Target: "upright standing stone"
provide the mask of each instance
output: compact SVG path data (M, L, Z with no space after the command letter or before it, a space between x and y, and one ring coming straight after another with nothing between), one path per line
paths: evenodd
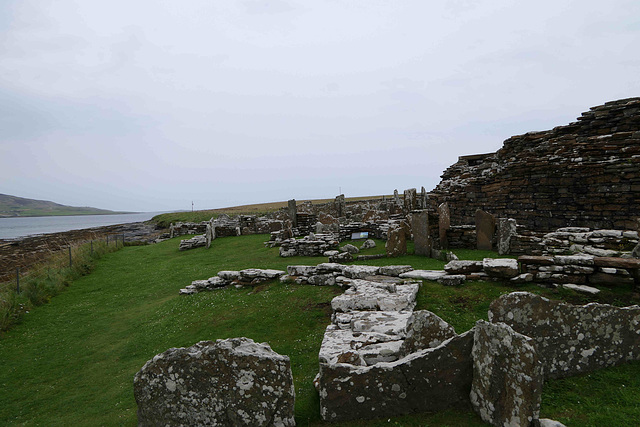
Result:
M208 223L207 223L205 235L206 241L206 248L209 249L211 245L212 240L215 238L213 230L213 228L210 222Z
M477 241L477 250L492 250L493 248L492 242L495 231L496 225L495 217L488 213L478 209L475 214L476 235Z
M170 233L170 238L174 238L175 236L175 228L173 223L171 223L170 226L169 235Z
M397 189L395 189L394 192L393 200L395 205L397 206L401 206L402 205L400 201L399 194Z
M498 221L497 235L497 239L498 253L501 255L509 254L510 250L511 239L517 234L516 219L499 218Z
M412 218L412 227L414 242L415 255L430 256L432 247L429 231L428 212L425 210L413 213Z
M387 241L385 245L387 256L391 257L395 257L403 255L406 255L407 251L406 235L405 228L401 226L397 226L388 230L388 237Z
M334 206L337 213L337 217L343 217L345 214L345 197L343 193L335 198Z
M448 243L447 232L450 228L451 224L450 216L450 212L448 203L444 202L438 206L439 228L439 237L441 249L448 249Z
M416 206L417 192L415 188L411 188L413 189L408 189L404 191L404 208L407 213L412 211L412 210L416 209Z
M496 426L530 426L539 416L543 379L543 371L532 339L515 331L503 323L494 324L481 320L476 323L472 354L473 364L473 378L470 396L473 408L484 421Z
M288 201L288 211L290 219L292 223L293 228L297 228L297 209L296 200L292 199Z
M418 203L418 209L427 209L427 194L425 189L424 186L422 186Z
M294 405L295 395L289 357L276 353L265 343L259 344L248 338L234 338L225 340L200 342L188 348L172 348L148 361L134 377L134 393L138 408L138 426L177 425L273 426L294 426Z

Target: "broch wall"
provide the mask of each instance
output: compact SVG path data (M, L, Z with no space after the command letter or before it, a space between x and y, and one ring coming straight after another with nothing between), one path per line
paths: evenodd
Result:
M452 225L473 224L476 210L482 209L500 217L514 218L530 230L549 231L568 226L615 229L636 229L631 220L640 213L640 98L631 98L606 103L582 114L576 122L547 131L532 132L507 139L502 148L495 153L462 157L444 172L442 180L431 194L440 203L449 202Z

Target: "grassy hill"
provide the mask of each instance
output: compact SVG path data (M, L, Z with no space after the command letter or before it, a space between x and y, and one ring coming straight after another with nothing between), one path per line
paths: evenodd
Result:
M326 258L279 257L277 248L263 247L267 234L216 239L209 250L203 248L178 252L179 238L148 246L132 246L107 254L94 265L91 273L72 282L68 288L45 305L31 309L19 323L0 336L0 425L136 425L136 405L133 394L133 375L153 356L172 347L189 346L201 340L246 336L258 342L268 342L274 350L290 357L296 391L296 418L298 425L309 426L327 425L320 420L318 396L311 382L318 370L318 352L325 328L330 322L330 300L342 292L340 288L281 284L277 281L240 289L233 287L187 296L178 295L178 290L194 280L211 277L221 270L237 270L250 267L285 269L287 265L325 262ZM575 377L547 382L543 389L541 416L558 420L569 426L636 426L640 415L640 361ZM637 303L639 297L629 288L604 289L597 297L588 297L565 290L542 289L530 283L517 287L489 282L471 282L459 287L446 287L434 282L424 282L418 294L417 309L430 310L452 324L459 333L469 330L477 319L486 319L489 303L501 294L517 290L524 290L575 303L594 301L625 305ZM337 424L332 426L484 426L475 412L468 409ZM443 261L408 255L394 259L385 258L364 262L368 264L405 264L424 269L443 269ZM460 259L480 259L497 254L483 251L455 250ZM384 252L384 243L378 240L378 247L364 252L368 254Z
M266 213L273 212L289 205L287 201L275 202L254 204L206 210L200 210L192 212L176 212L157 215L152 220L156 222L159 226L167 228L171 223L180 222L196 222L207 221L222 214L233 215L261 215ZM381 199L383 196L368 196L345 198L346 202ZM297 204L299 205L305 202L310 202L313 204L324 204L332 201L335 199L314 199L310 200L297 200ZM385 197L390 198L393 196L387 195Z
M77 207L67 206L48 201L29 199L4 194L0 194L0 217L21 217L44 216L92 215L116 214L121 212L117 212L89 207Z

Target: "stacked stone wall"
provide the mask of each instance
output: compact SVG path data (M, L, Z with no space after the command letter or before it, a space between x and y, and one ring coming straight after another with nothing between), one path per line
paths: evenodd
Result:
M441 183L435 188L431 196L449 204L452 225L473 224L475 210L481 209L500 217L514 218L529 229L540 231L548 231L567 226L614 229L632 229L640 208L640 97L606 103L582 114L576 122L547 131L529 133L509 138L497 153L460 157L458 162L444 172Z

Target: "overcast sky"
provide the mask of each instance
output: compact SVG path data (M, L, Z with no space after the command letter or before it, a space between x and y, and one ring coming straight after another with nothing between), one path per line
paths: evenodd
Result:
M427 1L332 0L304 1L207 0L171 1L1 0L0 5L0 193L73 205L136 211L191 209L202 209L281 200L336 197L340 190L347 196L387 194L411 187L433 189L443 171L462 155L496 151L509 136L570 123L585 110L608 101L640 95L640 2L636 0L471 1L459 0Z

